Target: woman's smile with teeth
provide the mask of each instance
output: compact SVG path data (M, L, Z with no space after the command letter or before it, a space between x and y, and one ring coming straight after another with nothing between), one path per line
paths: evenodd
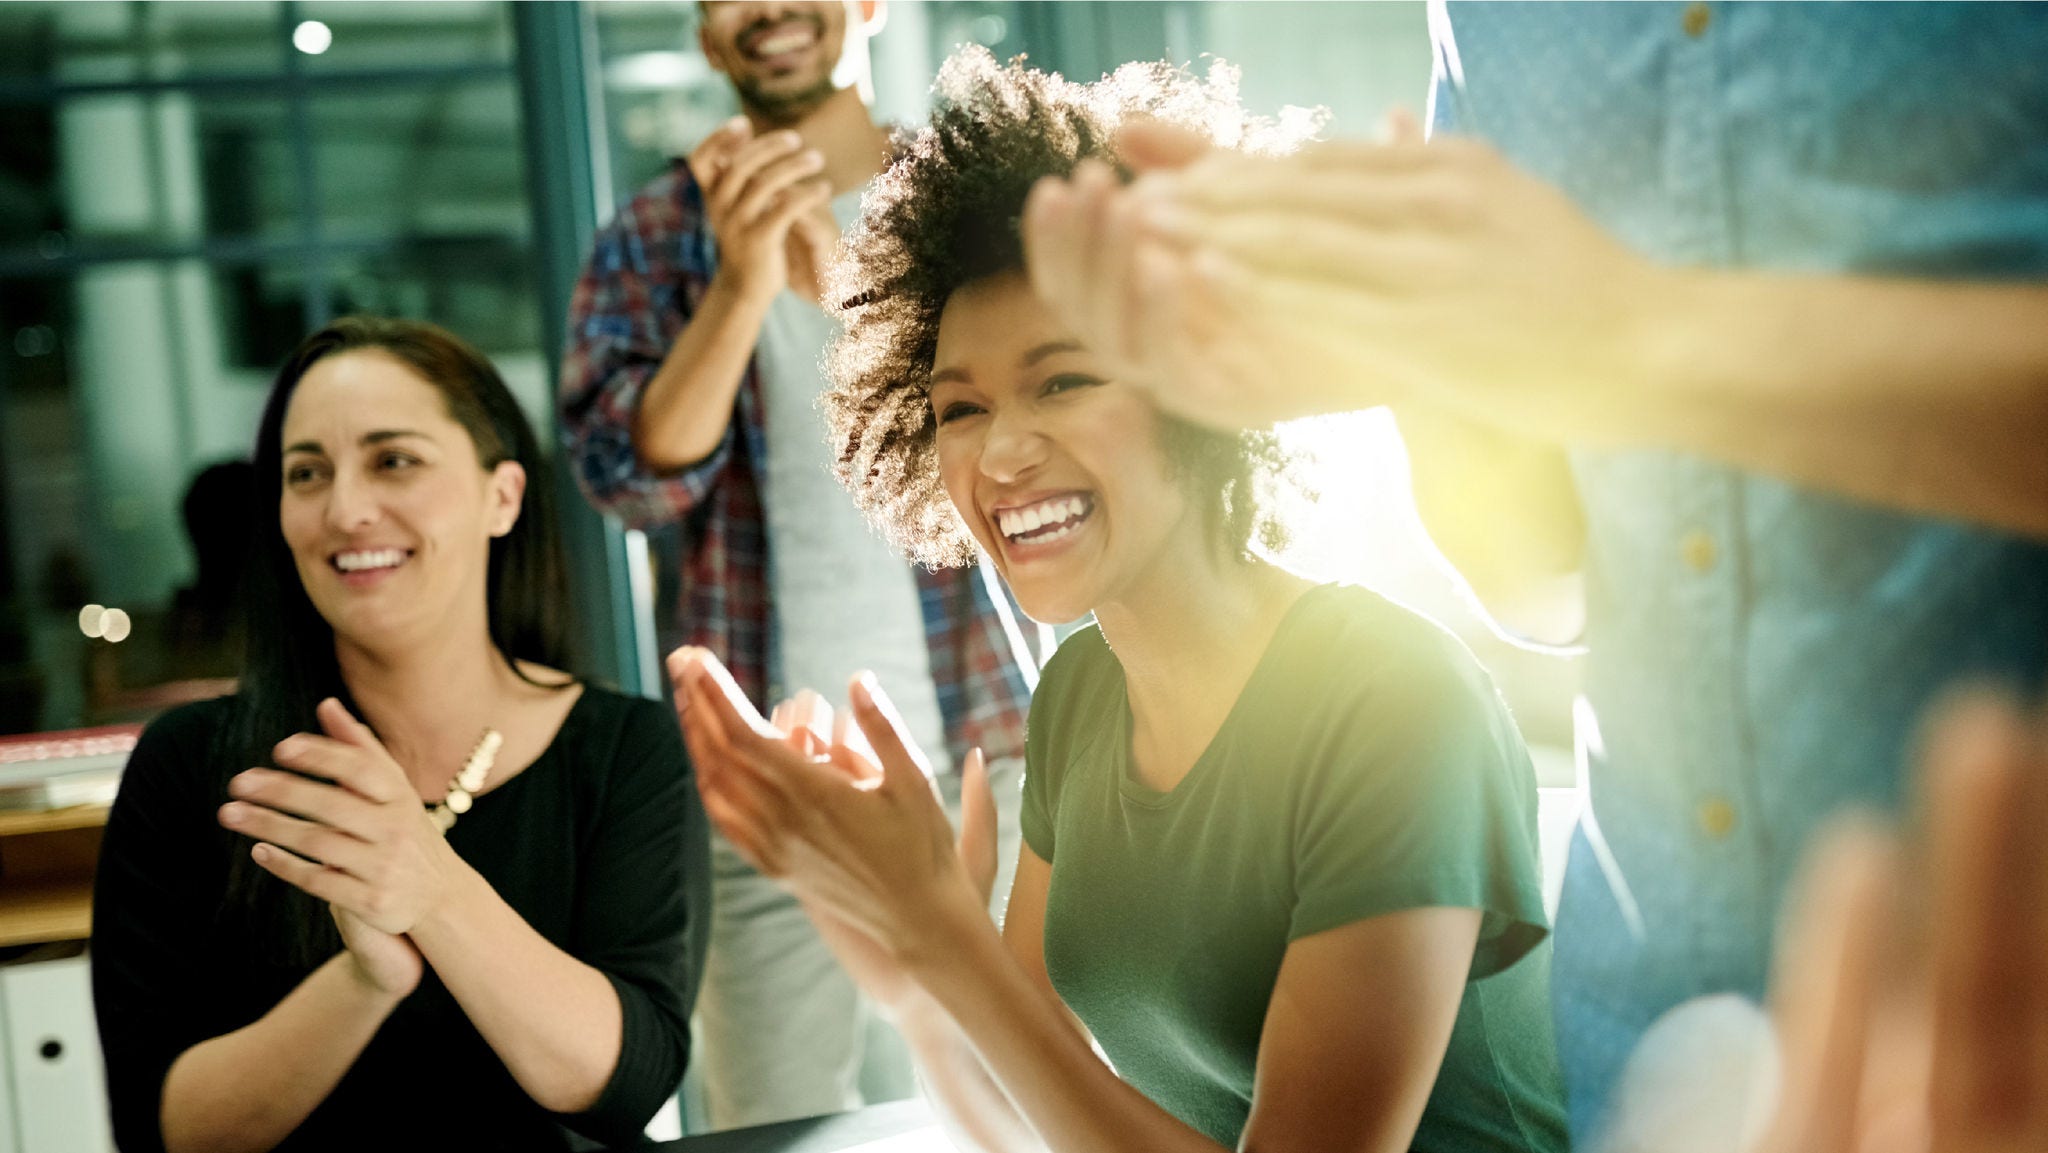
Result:
M384 549L380 550L357 550L338 553L333 558L333 564L339 570L345 573L396 567L404 562L409 554L402 549Z
M1092 511L1092 498L1085 495L1067 494L1020 507L996 511L995 517L999 530L1005 538L1021 543L1042 543L1059 539L1067 535L1085 521Z

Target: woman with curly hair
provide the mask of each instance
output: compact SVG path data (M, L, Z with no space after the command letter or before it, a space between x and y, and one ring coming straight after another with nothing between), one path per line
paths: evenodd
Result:
M1434 623L1356 586L1311 584L1260 555L1277 537L1263 497L1281 462L1269 436L1208 433L1161 414L1062 327L1025 280L1017 221L1033 183L1051 174L1086 182L1125 179L1111 136L1139 114L1195 128L1225 148L1279 150L1302 128L1246 118L1221 67L1205 81L1164 65L1132 65L1087 86L968 50L940 74L941 109L871 193L838 275L847 333L833 355L830 410L846 486L906 553L928 564L957 563L984 549L1029 615L1044 621L1095 617L1045 667L1029 726L1021 856L1000 933L977 892L995 872L985 788L970 757L967 786L982 791L957 845L891 705L868 675L850 686L852 721L829 735L815 705L761 718L707 653L680 649L669 661L708 812L744 855L793 889L834 949L909 1037L940 1113L965 1145L991 1150L1562 1150L1566 1145L1547 1005L1548 931L1540 894L1533 772L1506 708L1471 654Z

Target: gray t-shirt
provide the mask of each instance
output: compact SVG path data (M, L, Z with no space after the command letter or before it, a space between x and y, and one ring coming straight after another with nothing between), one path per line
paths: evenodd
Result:
M825 382L820 361L839 327L814 304L789 290L775 298L763 323L755 354L763 398L767 459L761 481L770 557L770 591L779 641L784 692L811 687L836 704L843 703L848 679L862 668L873 670L937 772L950 769L917 585L911 567L873 529L832 474L833 458L819 401ZM835 197L830 207L843 232L857 218L862 189Z

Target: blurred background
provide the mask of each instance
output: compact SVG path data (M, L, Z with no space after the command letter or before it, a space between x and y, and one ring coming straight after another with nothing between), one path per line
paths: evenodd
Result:
M335 316L360 311L424 318L449 327L490 353L545 430L567 295L592 229L612 208L734 110L729 90L696 53L691 2L61 2L0 4L0 736L144 719L172 702L221 692L235 674L241 637L231 611L249 507L243 458L274 366L302 335ZM1225 60L1241 68L1244 100L1255 111L1323 105L1333 136L1369 136L1387 109L1424 103L1431 64L1422 3L1034 3L897 0L872 47L875 103L884 119L919 121L939 60L968 41L1086 79L1130 59ZM1502 644L1470 612L1413 527L1397 439L1383 413L1293 428L1319 501L1303 509L1290 560L1320 576L1360 580L1450 622L1496 671L1552 785L1569 783L1570 662ZM565 499L585 659L597 676L628 689L655 690L644 543Z

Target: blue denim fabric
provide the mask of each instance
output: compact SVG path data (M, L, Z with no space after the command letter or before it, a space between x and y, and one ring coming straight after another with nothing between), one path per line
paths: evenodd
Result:
M1554 1002L1576 1141L1592 1137L1621 1063L1650 1021L1683 999L1725 990L1761 996L1780 896L1816 823L1850 803L1894 807L1906 785L1915 729L1928 703L1958 679L1982 675L2037 692L2048 665L2048 548L1963 524L1895 514L1676 453L1581 453L1574 462L1588 520L1588 770L1593 817L1574 837L1555 937ZM1463 4L1432 12L1440 72L1431 108L1435 129L1484 135L1520 166L1564 188L1599 222L1640 252L1674 264L1987 280L2048 280L2048 8L2035 5L1719 4Z

